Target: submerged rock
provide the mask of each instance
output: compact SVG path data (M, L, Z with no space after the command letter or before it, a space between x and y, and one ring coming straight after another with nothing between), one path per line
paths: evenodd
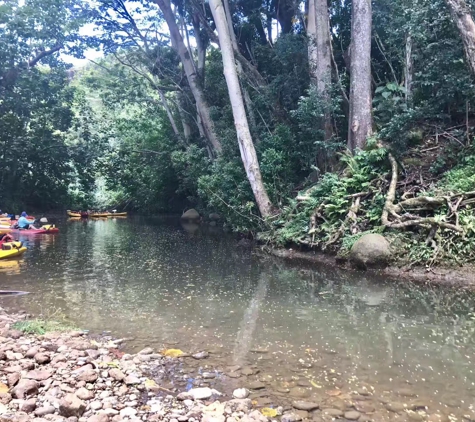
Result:
M391 257L390 243L382 235L378 234L365 234L352 246L350 253L350 261L356 266L363 269L372 268L382 268L386 267Z
M191 208L182 214L181 219L184 220L192 221L196 221L200 219L200 215L195 209Z

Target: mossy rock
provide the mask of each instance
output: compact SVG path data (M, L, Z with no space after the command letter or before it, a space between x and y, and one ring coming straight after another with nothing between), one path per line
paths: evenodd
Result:
M383 268L387 266L392 256L390 244L386 238L379 234L365 234L356 242L351 249L349 257L352 264L361 269L376 268Z

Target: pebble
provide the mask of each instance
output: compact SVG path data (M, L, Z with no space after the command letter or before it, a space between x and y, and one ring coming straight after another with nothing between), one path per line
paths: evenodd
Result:
M302 420L302 418L299 414L295 413L287 413L281 416L281 422L297 422Z
M360 418L361 414L360 412L356 411L349 411L344 413L344 417L349 420L357 420Z
M293 403L292 401L292 406L296 409L306 411L311 411L315 410L319 408L319 404L311 402L301 401L294 401Z
M240 389L235 389L233 392L233 397L237 399L244 399L248 397L250 393L249 390L248 390L244 388L238 388Z
M203 351L192 355L193 358L199 360L204 359L209 357L209 353L205 351Z
M265 388L265 384L260 381L252 381L247 384L247 388L251 390L256 390L263 389Z

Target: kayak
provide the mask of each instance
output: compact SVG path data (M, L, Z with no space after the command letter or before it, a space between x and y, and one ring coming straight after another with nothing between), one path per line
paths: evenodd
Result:
M18 248L16 247L10 247L10 249L3 249L4 248L10 245L11 244L5 243L7 244L2 245L2 249L0 250L0 259L6 259L16 257L21 255L25 252L26 252L27 248L23 246Z
M108 214L108 217L123 217L127 216L127 212L119 212L117 213L112 213Z
M97 213L93 214L89 214L89 217L97 218L101 218L108 217L112 214L109 213Z
M69 210L67 210L67 215L70 217L79 217L79 218L81 217L81 213L75 213Z
M38 229L13 229L12 231L15 233L32 235L35 234L54 234L59 232L59 229L53 225L45 225Z

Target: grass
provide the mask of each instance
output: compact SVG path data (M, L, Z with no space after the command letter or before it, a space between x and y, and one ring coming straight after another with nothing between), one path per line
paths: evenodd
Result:
M61 332L74 331L79 329L67 321L65 317L56 310L56 311L46 317L42 318L39 317L31 320L19 321L13 324L12 328L13 328L27 334L43 335L48 332Z

